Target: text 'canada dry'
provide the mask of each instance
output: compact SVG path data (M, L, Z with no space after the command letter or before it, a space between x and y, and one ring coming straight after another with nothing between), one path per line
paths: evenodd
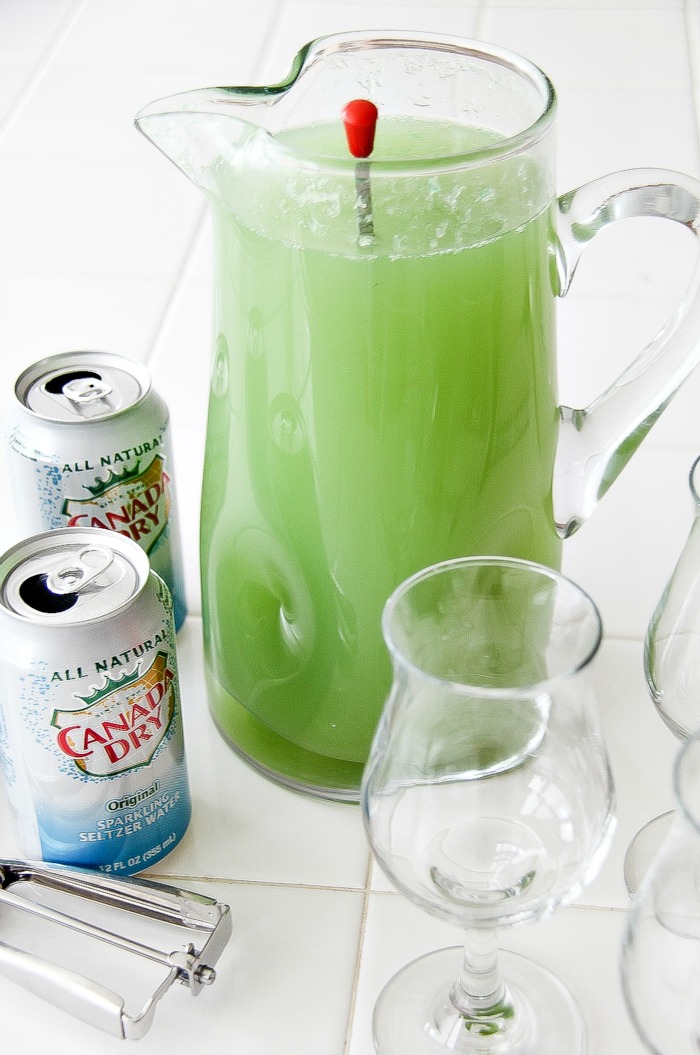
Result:
M131 874L157 862L177 845L189 824L191 809L184 748L171 592L151 569L143 549L122 535L93 528L72 528L43 533L16 545L0 558L0 756L20 849L27 858L89 867L112 873Z
M151 386L150 375L143 365L120 356L94 351L80 351L54 355L28 367L17 380L7 428L12 486L20 531L26 535L62 527L94 527L118 532L138 543L148 554L152 569L163 578L172 593L176 629L180 629L186 613L180 541L176 513L167 407Z

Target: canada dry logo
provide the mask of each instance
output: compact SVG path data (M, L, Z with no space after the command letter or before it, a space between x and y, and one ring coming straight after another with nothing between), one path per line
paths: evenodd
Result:
M95 688L89 696L73 695L85 704L84 708L71 711L55 710L50 724L59 731L56 737L57 747L84 773L91 776L112 776L148 764L165 736L172 721L176 703L175 675L168 665L168 652L159 651L147 671L141 676L139 666L115 681L107 675L102 686Z
M96 527L116 531L129 537L140 544L147 552L151 550L167 524L170 511L170 479L165 471L163 457L158 453L145 470L141 472L141 462L137 462L131 469L126 468L119 474L110 469L106 480L96 477L93 485L83 485L91 497L81 498L68 497L64 501L61 513L68 518L67 527Z

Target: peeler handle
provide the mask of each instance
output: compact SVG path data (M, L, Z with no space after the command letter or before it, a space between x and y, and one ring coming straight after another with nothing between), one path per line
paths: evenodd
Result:
M63 1010L86 1022L122 1039L125 1037L123 1017L124 1002L117 994L105 987L77 973L6 943L0 941L0 972L11 980Z

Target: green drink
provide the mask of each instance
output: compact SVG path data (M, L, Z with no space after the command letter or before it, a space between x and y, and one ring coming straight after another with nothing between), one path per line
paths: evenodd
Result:
M210 704L218 727L239 753L274 779L319 795L356 800L367 751L392 678L380 626L384 602L403 579L442 560L469 555L513 555L558 567L561 542L585 521L697 361L698 282L668 324L608 389L584 409L556 406L553 299L566 293L581 253L601 229L626 216L663 216L694 230L700 210L700 184L689 176L658 170L616 172L556 198L553 161L556 94L546 74L522 56L472 40L411 32L354 32L319 38L300 49L285 80L263 86L203 88L155 101L136 115L138 128L209 198L216 222L215 318L218 332L212 378L201 519L203 621ZM371 160L354 161L370 147L345 141L343 122L371 133L376 110L380 118Z
M342 126L312 126L284 135L295 164L280 161L280 141L260 137L214 174L218 243L217 350L212 374L201 526L205 650L212 712L224 736L255 765L281 781L337 797L356 797L365 758L391 681L390 664L379 626L385 599L406 576L439 560L470 554L509 554L557 566L561 552L552 517L551 484L557 425L551 261L551 188L533 158L508 157L463 171L456 167L403 173L395 157L439 158L494 148L493 135L461 126L405 119L380 123L370 171L375 236L369 245L359 245L353 169L344 146ZM308 152L308 172L298 160Z

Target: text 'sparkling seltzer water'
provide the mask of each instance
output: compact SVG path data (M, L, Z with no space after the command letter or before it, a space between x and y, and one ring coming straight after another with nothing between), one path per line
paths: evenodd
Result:
M20 532L27 535L61 527L94 527L117 531L137 542L148 554L152 569L163 578L172 593L176 630L182 626L186 613L181 548L177 523L167 406L152 388L149 373L143 365L120 356L95 351L79 351L56 355L29 366L17 379L8 430L11 478Z
M191 809L184 748L171 595L163 580L150 570L148 558L141 548L122 534L91 528L66 528L39 534L16 545L0 557L0 756L21 853L31 859L88 867L115 874L131 874L157 862L177 845L189 824Z

